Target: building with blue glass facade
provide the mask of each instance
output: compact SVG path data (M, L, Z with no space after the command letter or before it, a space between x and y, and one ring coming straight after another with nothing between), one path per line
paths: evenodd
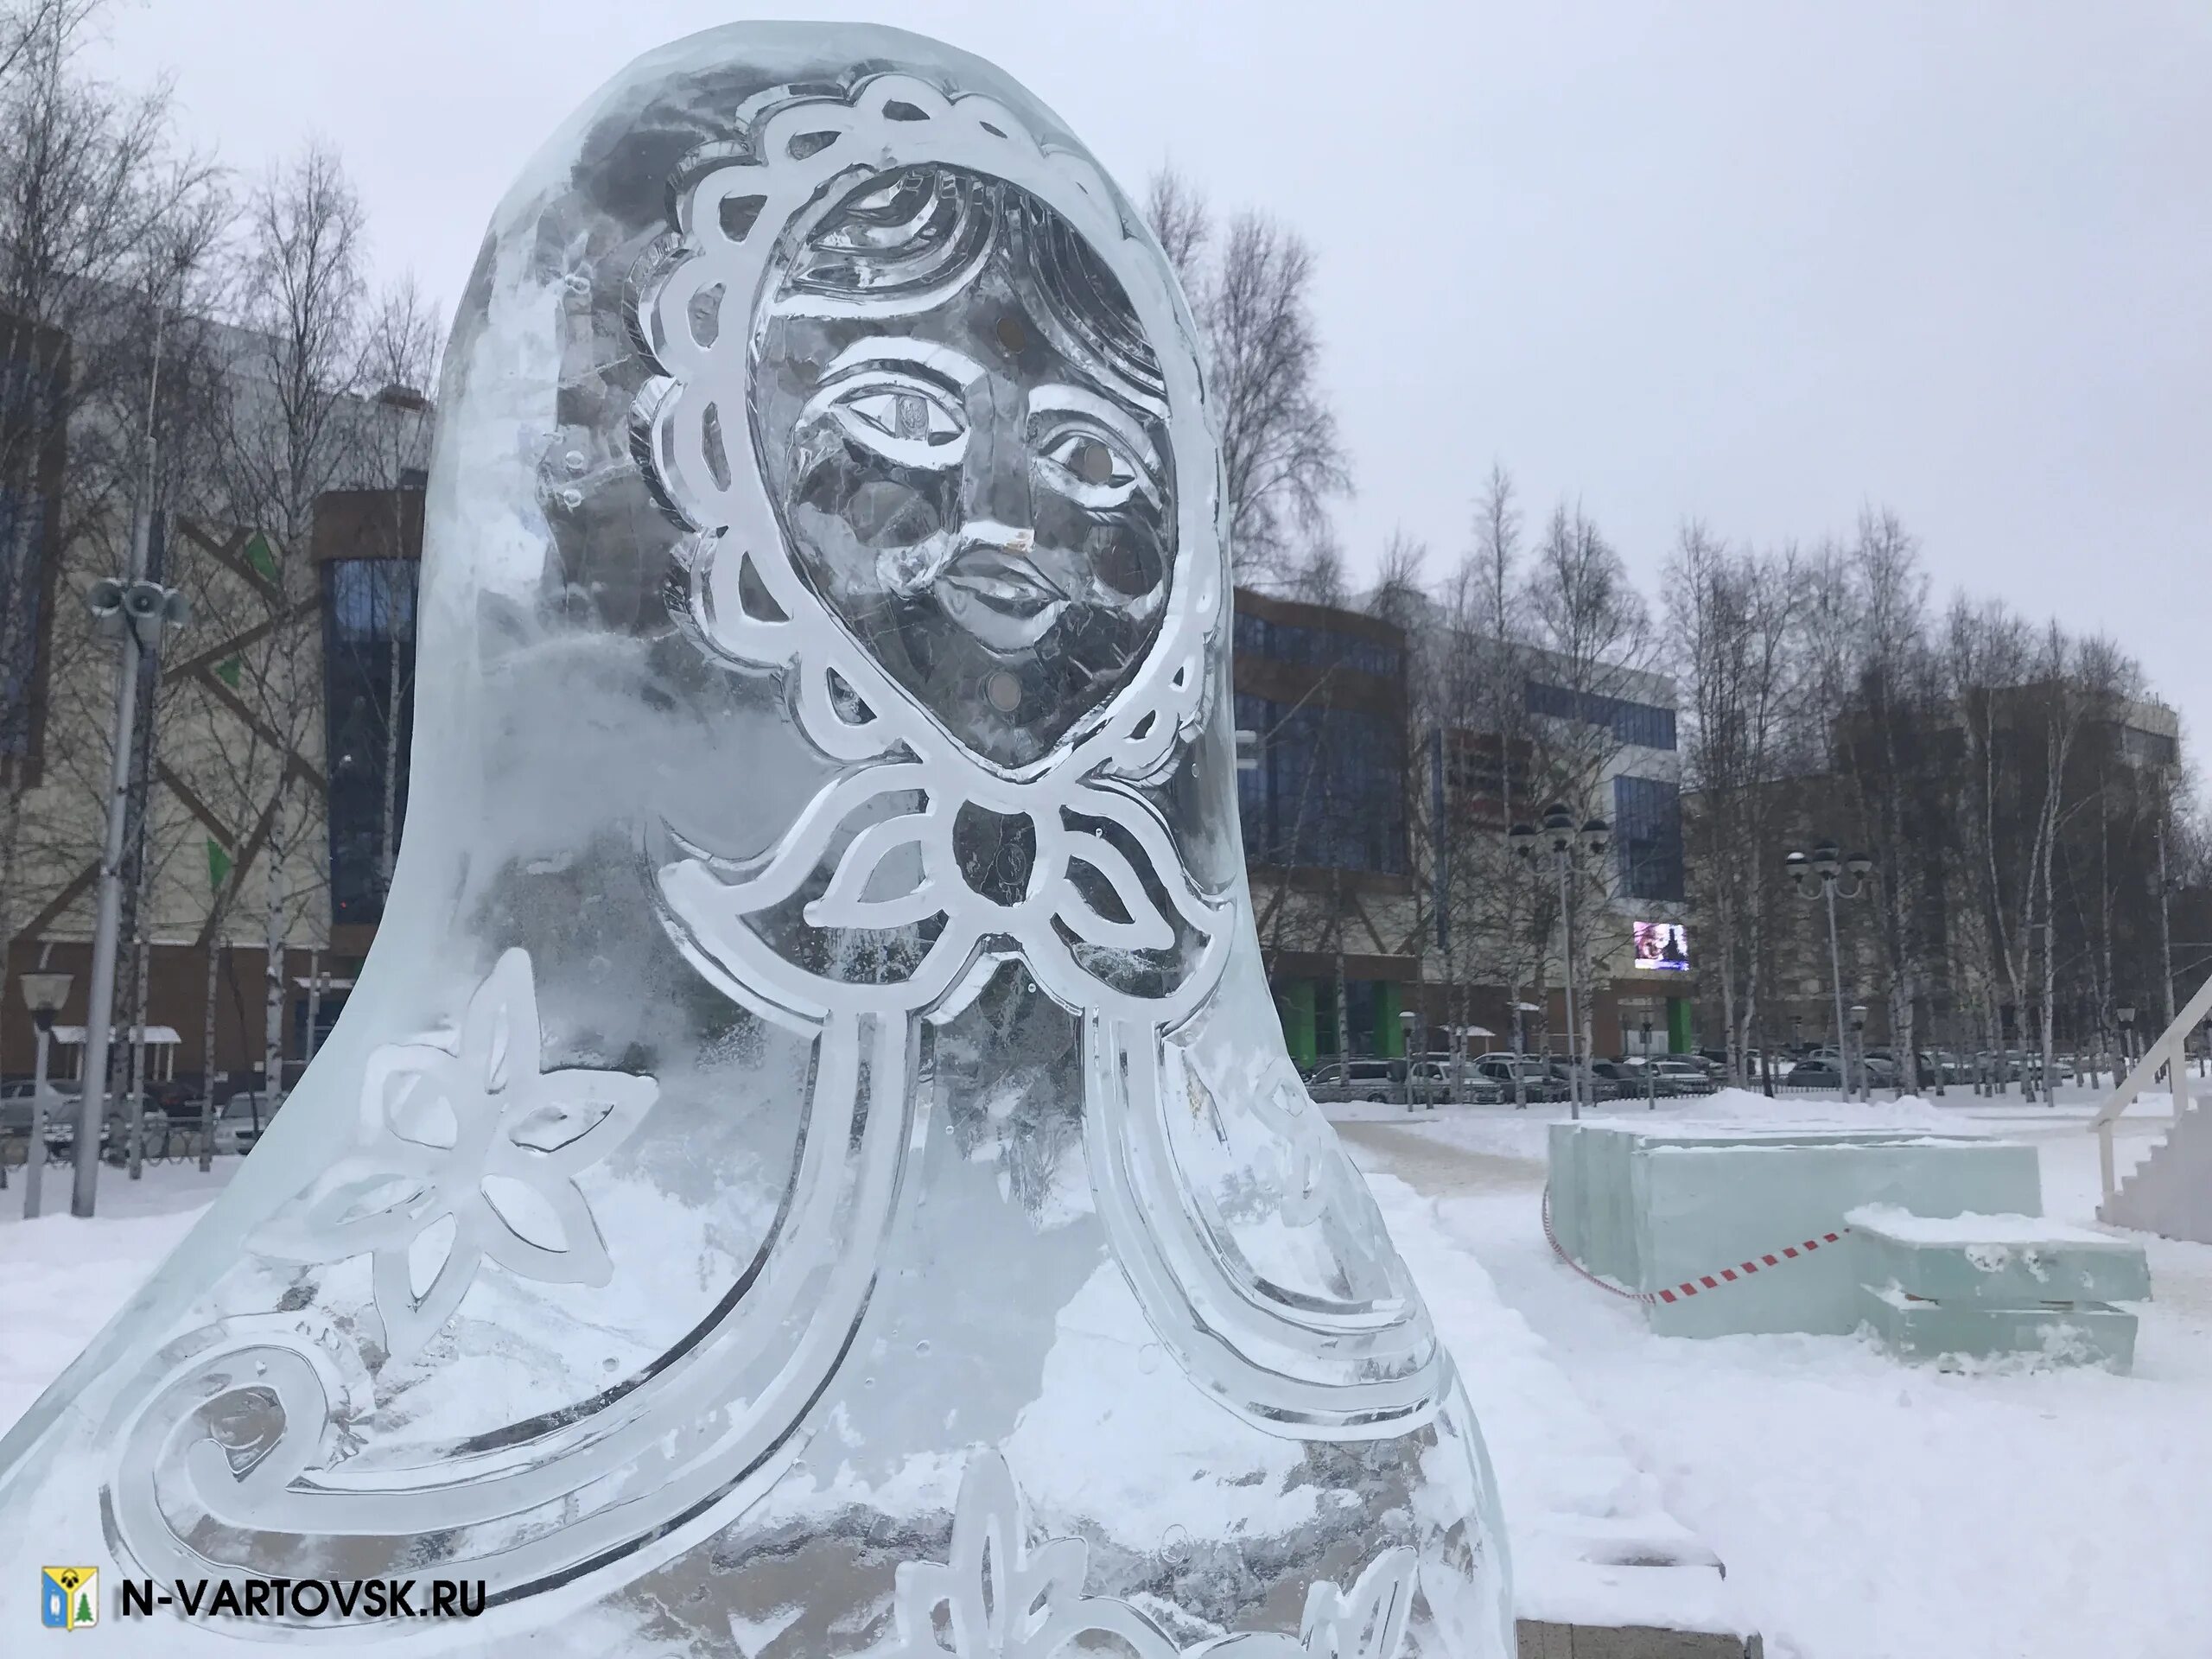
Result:
M1238 590L1234 624L1236 716L1248 763L1239 774L1240 826L1262 951L1292 1055L1303 1066L1338 1052L1395 1056L1402 1052L1400 1014L1421 974L1407 911L1414 888L1408 825L1407 652L1403 631L1370 616Z

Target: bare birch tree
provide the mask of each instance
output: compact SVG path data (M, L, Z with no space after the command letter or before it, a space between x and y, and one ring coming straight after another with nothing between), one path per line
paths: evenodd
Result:
M1328 502L1351 491L1351 465L1321 384L1322 342L1313 309L1314 251L1297 231L1260 212L1239 212L1218 227L1203 197L1171 168L1154 176L1147 200L1151 226L1177 270L1203 342L1209 394L1219 422L1233 572L1239 582L1281 575L1325 519Z
M34 923L23 897L35 883L68 899L96 878L98 839L84 828L105 812L108 759L102 660L69 595L84 580L120 570L134 505L147 478L140 446L179 406L175 397L149 411L149 368L160 315L205 251L215 200L209 166L176 144L167 86L134 95L107 86L86 67L102 6L97 0L38 0L0 7L0 963L20 929ZM31 821L30 792L44 773L39 822Z
M317 860L296 858L296 848L317 823L325 788L320 777L302 779L302 759L318 742L319 597L311 543L317 500L360 475L363 424L359 393L367 358L366 253L363 210L334 151L314 143L258 181L245 201L239 288L240 349L232 365L237 385L224 456L231 519L254 531L223 594L255 616L253 645L233 659L240 683L231 687L232 733L245 732L245 765L229 767L258 838L264 948L264 1077L272 1096L283 1088L285 941L311 890Z
M1694 792L1695 810L1685 814L1686 852L1708 953L1718 979L1730 1078L1739 1084L1750 1080L1745 1060L1758 1024L1760 992L1777 878L1777 785L1788 764L1797 677L1799 563L1794 549L1767 556L1730 551L1698 524L1686 525L1667 573L1668 613L1674 658L1687 677L1682 759L1685 784Z

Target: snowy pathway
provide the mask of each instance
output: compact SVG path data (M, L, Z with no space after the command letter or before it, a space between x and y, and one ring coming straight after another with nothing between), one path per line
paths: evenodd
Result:
M1478 1255L1506 1304L1523 1315L1587 1402L1656 1482L1667 1508L1715 1548L1774 1659L2072 1659L2105 1652L2139 1659L2203 1659L2212 1647L2212 1248L2149 1240L2156 1300L2143 1308L2135 1376L2085 1372L1948 1374L1901 1366L1856 1338L1747 1337L1702 1342L1652 1337L1635 1308L1581 1281L1551 1255L1540 1229L1545 1121L1538 1116L1465 1109L1408 1127L1403 1117L1339 1125L1360 1160L1433 1195L1443 1230ZM2030 1140L2042 1153L2047 1212L2069 1221L2093 1221L2096 1154L2081 1110L1943 1108L1951 1124ZM2126 1125L2143 1147L2164 1127L2155 1119ZM1479 1370L1481 1353L1461 1354L1463 1370Z

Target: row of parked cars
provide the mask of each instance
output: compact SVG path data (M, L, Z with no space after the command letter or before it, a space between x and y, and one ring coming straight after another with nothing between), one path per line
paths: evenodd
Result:
M1985 1051L1971 1054L1942 1050L1922 1050L1914 1054L1914 1089L1972 1084L1978 1080L2041 1084L2044 1060L2038 1052ZM1794 1090L1841 1089L1846 1073L1844 1058L1833 1046L1815 1048L1797 1056L1776 1056L1773 1065L1775 1081ZM1897 1089L1903 1067L1895 1053L1886 1048L1875 1048L1863 1055L1866 1081L1876 1091ZM2076 1075L2074 1062L2064 1057L2054 1057L2050 1075L2057 1084L2071 1083ZM1747 1074L1755 1082L1763 1076L1761 1058L1755 1053L1748 1059ZM1855 1058L1850 1073L1854 1085L1859 1078Z
M198 1091L172 1086L149 1089L141 1111L141 1134L144 1156L162 1157L181 1150L188 1140L196 1154L202 1109ZM240 1155L251 1149L283 1100L272 1103L258 1090L239 1090L215 1107L213 1151L219 1155ZM23 1161L34 1128L33 1084L12 1079L0 1089L0 1158L14 1165ZM49 1082L45 1138L48 1158L63 1160L73 1159L81 1091L77 1082ZM106 1102L101 1137L102 1158L119 1165L128 1155L130 1116L128 1098L111 1098Z
M1305 1075L1308 1092L1316 1102L1404 1103L1411 1090L1414 1098L1492 1105L1521 1097L1537 1103L1568 1100L1572 1083L1566 1062L1542 1057L1497 1052L1457 1059L1445 1054L1413 1059L1360 1059L1324 1063ZM1712 1093L1718 1085L1718 1068L1702 1057L1685 1055L1646 1061L1629 1057L1591 1062L1586 1069L1586 1099L1668 1097Z

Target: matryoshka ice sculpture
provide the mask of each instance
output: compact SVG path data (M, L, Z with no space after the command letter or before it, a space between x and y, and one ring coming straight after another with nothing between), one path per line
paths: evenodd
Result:
M474 1618L391 1618L303 1597L261 1618L105 1618L91 1635L114 1650L168 1656L307 1635L550 1659L620 1653L835 1659L855 1655L1501 1658L1511 1650L1506 1558L1486 1459L1453 1369L1362 1184L1286 1060L1254 933L1237 833L1219 467L1188 314L1141 217L1055 117L989 64L911 35L876 29L739 25L691 38L633 64L552 139L499 211L458 313L429 489L411 817L386 920L335 1035L233 1184L159 1275L0 1446L1 1600L25 1599L56 1550L133 1580L456 1580L484 1600Z

